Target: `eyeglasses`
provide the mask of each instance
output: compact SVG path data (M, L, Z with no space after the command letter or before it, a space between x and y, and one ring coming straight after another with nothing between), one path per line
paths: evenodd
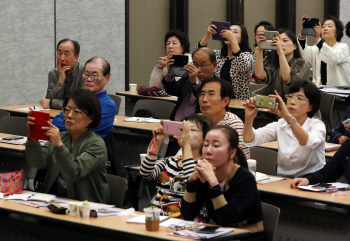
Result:
M180 223L176 225L174 224L173 224L166 228L166 232L171 232L183 230L188 229L192 229L194 225L195 225L197 224L191 225L190 225L186 223Z
M306 99L301 96L294 95L290 94L286 94L285 97L288 102L288 100L290 101L294 100L295 102L310 101Z
M206 95L207 99L211 99L215 97L216 96L221 96L221 95L213 93L208 93L202 92L198 94L198 98L201 99L203 99Z
M211 63L207 65L199 65L195 63L192 63L197 69L200 68L202 69L207 67L211 65L212 64L214 63Z
M62 111L64 115L64 116L68 116L71 113L73 117L75 117L81 115L83 113L82 110L76 108L72 109L68 107L64 107L62 110Z
M87 80L90 76L90 79L93 81L97 81L99 77L105 76L103 75L98 76L97 74L90 75L86 73L83 73L83 79Z

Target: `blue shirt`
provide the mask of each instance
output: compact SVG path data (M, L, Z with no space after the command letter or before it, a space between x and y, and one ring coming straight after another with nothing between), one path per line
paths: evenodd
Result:
M93 131L99 136L103 139L112 131L114 127L113 123L117 112L117 108L114 101L109 97L106 90L96 95L98 98L100 102L101 108L101 120L97 128L92 128L91 130ZM67 131L64 120L64 116L61 110L60 114L56 115L52 122L55 126L59 128L60 132L65 131Z

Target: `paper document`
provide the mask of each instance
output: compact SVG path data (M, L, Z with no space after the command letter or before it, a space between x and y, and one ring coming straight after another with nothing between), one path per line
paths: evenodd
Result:
M282 177L275 177L269 176L269 179L258 181L258 184L264 184L280 181L286 179Z
M43 107L39 106L32 106L34 107L31 107L19 108L15 110L24 111L28 111L29 113L29 108L31 108L35 111L46 110L52 110L50 109L44 109Z
M229 233L234 232L234 228L220 228L216 230L215 233L209 234L197 233L197 231L187 230L182 230L176 231L172 233L169 233L169 235L184 237L188 238L201 239L207 239L215 237L224 235Z
M193 225L197 224L196 222L192 221L186 221L182 219L176 218L170 218L168 219L167 219L160 223L160 226L164 227L168 227L172 225L179 225L184 226L189 225Z
M20 139L8 140L4 140L4 138L0 138L0 142L5 143L19 145L25 145L26 141L27 141L27 137L23 137ZM40 144L44 144L48 141L40 140L39 139Z
M256 181L256 182L260 182L261 181L270 179L270 177L265 174L258 172L256 172L256 177L255 175Z
M51 201L56 197L55 195L40 193L26 193L28 192L21 194L15 194L11 195L6 198L3 199L8 200L16 200L33 201L40 201L47 202L47 203Z
M309 191L318 192L322 192L326 191L326 187L322 187L324 186L319 184L313 184L315 185L299 186L297 187L300 189ZM336 182L332 183L327 183L329 184L333 187L337 188L339 190L346 190L350 189L350 185L348 184L347 184Z
M326 143L325 145L325 149L326 153L327 151L331 151L338 150L339 149L341 145L339 144Z
M160 123L161 120L159 119L148 118L140 117L130 117L132 118L127 118L123 120L126 122L140 122L155 123Z

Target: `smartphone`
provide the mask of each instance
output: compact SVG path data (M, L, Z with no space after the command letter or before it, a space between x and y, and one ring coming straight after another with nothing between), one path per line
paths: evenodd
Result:
M318 183L320 184L313 185L312 188L315 189L320 190L328 188L332 186L332 184L326 183Z
M213 21L213 23L211 23L217 27L216 32L218 33L214 35L213 33L212 38L214 40L224 41L227 41L227 39L221 37L221 35L220 35L222 30L229 30L230 28L230 22L220 21Z
M317 18L304 18L303 28L302 31L301 35L314 36L316 36L316 32L314 31L314 27L319 25L319 19Z
M217 232L215 231L220 227L218 226L205 226L205 227L197 231L197 233L210 234Z
M262 31L264 34L265 39L266 37L266 41L261 41L260 44L260 49L267 50L276 50L276 46L272 45L271 46L272 39L278 36L278 31Z
M165 121L167 120L163 121L163 133L167 135L175 135L182 136L183 128L183 122L169 121Z
M25 137L21 136L15 136L11 137L7 137L1 138L4 140L13 140L22 139Z
M49 113L42 112L38 111L31 111L32 117L34 117L35 118L34 123L35 121L35 125L30 125L29 128L29 138L33 140L45 140L50 141L50 137L49 137L45 135L45 131L43 130L42 129L43 126L48 126L48 123L46 122L50 121L51 118Z
M265 96L261 95L257 95L256 97L255 106L261 108L272 109L273 111L276 107L276 98L274 97Z
M344 125L349 125L350 123L350 119L346 119L348 120L345 120L341 123Z
M173 66L184 67L188 62L188 56L184 55L172 55L173 60L174 58L174 62Z

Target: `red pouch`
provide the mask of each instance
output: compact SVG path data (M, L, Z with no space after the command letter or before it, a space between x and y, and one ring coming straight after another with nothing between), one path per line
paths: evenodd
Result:
M23 193L23 181L24 171L22 170L20 171L10 172L4 173L0 173L0 192L4 194L4 196L9 195L15 194L19 194Z

